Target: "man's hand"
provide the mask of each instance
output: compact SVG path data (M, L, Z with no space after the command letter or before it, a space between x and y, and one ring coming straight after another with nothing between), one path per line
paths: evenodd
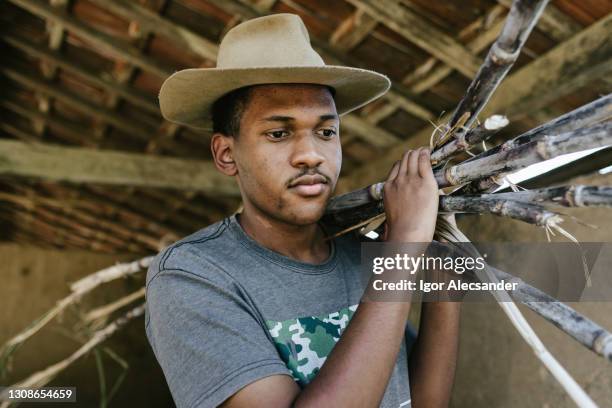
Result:
M384 186L383 198L387 222L386 240L402 242L429 242L433 239L438 209L438 187L434 177L430 161L429 151L424 148L406 152L400 161L396 162L390 172Z

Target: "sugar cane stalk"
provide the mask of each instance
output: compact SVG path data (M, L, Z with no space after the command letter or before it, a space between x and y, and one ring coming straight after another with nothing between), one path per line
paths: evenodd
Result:
M472 160L435 171L435 176L439 186L444 187L463 184L478 179L494 176L514 171L524 167L562 155L604 146L612 144L612 121L556 135L549 135L543 136L537 140L523 144L509 150L499 152L495 154L478 156Z
M453 113L447 128L447 132L436 145L441 145L452 136L453 131L460 129L470 129L476 120L478 115L513 65L517 59L525 42L538 20L548 0L514 0L501 32L497 40L493 43L485 60L469 87L465 95Z
M90 351L110 337L133 319L142 315L146 306L142 304L127 312L125 315L121 316L105 327L95 332L90 339L71 355L67 358L40 371L33 374L27 378L13 385L12 388L40 388L47 384L61 372ZM10 404L7 400L7 394L0 394L0 408L8 408Z
M582 106L555 119L518 136L478 155L477 158L482 158L515 148L520 145L535 141L540 139L546 135L572 131L601 122L607 121L612 118L612 94L609 94ZM460 190L455 193L468 193L472 194L488 190L497 185L497 178L487 178L473 183ZM467 162L475 160L475 157L466 161Z
M588 318L568 306L536 288L527 284L522 280L496 268L489 265L489 267L498 279L508 282L517 283L516 289L510 292L511 296L548 321L592 351L609 360L612 361L612 334Z
M509 123L508 119L504 116L500 115L494 115L486 119L484 123L469 130L465 131L457 131L455 138L439 148L434 150L431 155L431 160L434 164L442 161L470 148L470 147L487 140L494 135Z
M452 198L458 198L487 199L491 198L508 199L525 202L536 203L549 203L560 206L567 207L612 207L612 186L598 186L572 185L522 191L492 194L458 196ZM441 203L452 196L444 196L440 199ZM440 207L444 207L443 203Z
M507 291L491 291L492 294L501 308L517 331L529 346L537 357L544 365L577 405L581 407L596 407L596 405L589 396L577 383L567 371L554 357L546 348L535 332L526 320L514 302L509 300ZM461 249L467 249L474 256L480 256L477 249L471 244L469 239L457 228L444 219L439 219L443 228L436 227L436 231L441 230L450 240L448 241L455 244L462 243ZM475 269L472 273L482 282L488 282L499 283L500 281L493 271L491 267L488 266L481 270Z
M71 293L67 296L57 302L52 308L23 331L7 341L0 349L0 374L4 371L5 365L11 355L15 350L19 346L62 312L69 306L76 303L85 295L101 284L123 277L129 276L146 268L149 266L154 257L150 256L129 263L119 264L106 268L79 280L71 285Z
M555 131L564 130L571 126L564 116L541 127L539 131L531 131L521 136L530 139L511 148L498 149L495 154L484 152L474 158L448 168L436 171L436 179L441 187L458 184L466 181L475 180L474 185L505 173L563 154L607 145L612 143L611 129L612 125L609 121L588 128L574 129L559 135L550 136ZM330 202L326 210L327 215L341 214L357 207L381 200L384 182L379 182L334 198ZM577 116L590 121L601 118L601 113L611 107L610 100L606 101L600 99L588 109L589 114L580 116L587 111L574 112ZM462 177L458 181L453 174L458 174ZM457 192L464 194L469 191L460 190ZM446 179L449 172L451 180ZM367 208L368 212L376 208ZM598 111L597 115L591 114Z
M533 224L540 225L535 221L552 218L542 213L536 204L550 204L567 207L612 207L612 186L601 186L571 185L515 192L475 195L443 196L439 197L439 211L444 212L471 213L491 213L499 215L509 215L515 213L513 217ZM325 219L337 226L346 227L363 221L376 216L384 212L384 204L382 200L382 189L385 183L378 183L368 188L361 189L333 198L328 205L325 214ZM532 213L528 216L518 216L522 214ZM510 204L503 203L510 200Z
M495 154L501 151L510 149L523 144L537 140L546 135L563 133L579 129L612 119L612 94L608 94L558 117L546 123L532 129L516 137L486 151L480 154L479 157L485 157L489 155ZM466 161L472 161L472 158Z
M442 211L476 213L481 214L488 213L511 218L539 226L556 225L562 221L561 217L556 213L547 210L541 206L536 204L510 200L506 198L499 198L495 197L474 199L464 196L447 196L440 199L445 203Z

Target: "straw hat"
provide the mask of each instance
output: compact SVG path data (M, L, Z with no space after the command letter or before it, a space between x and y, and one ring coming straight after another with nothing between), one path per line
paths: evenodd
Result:
M304 24L299 16L291 14L275 14L250 20L238 25L227 32L219 47L216 68L187 69L172 74L162 85L159 96L160 105L162 114L167 120L192 127L207 129L212 129L211 109L214 102L223 95L239 88L252 85L280 83L303 83L327 85L335 89L335 100L337 111L341 115L356 109L383 95L390 88L390 81L386 76L372 71L350 67L326 65L318 54L311 47L308 33Z

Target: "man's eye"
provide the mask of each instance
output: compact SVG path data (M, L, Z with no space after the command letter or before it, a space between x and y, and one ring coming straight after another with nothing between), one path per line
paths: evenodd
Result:
M272 131L267 133L267 135L271 137L273 139L281 139L287 135L288 133L288 132L281 130L277 130L279 131Z
M321 129L319 132L319 134L327 138L330 138L336 135L336 131L333 129Z

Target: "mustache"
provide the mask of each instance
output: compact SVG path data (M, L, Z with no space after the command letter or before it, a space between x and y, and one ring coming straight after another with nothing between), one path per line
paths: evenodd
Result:
M288 187L292 185L295 181L301 177L306 176L313 176L318 175L324 178L327 184L331 184L332 181L330 177L317 169L306 169L290 179L286 184Z

